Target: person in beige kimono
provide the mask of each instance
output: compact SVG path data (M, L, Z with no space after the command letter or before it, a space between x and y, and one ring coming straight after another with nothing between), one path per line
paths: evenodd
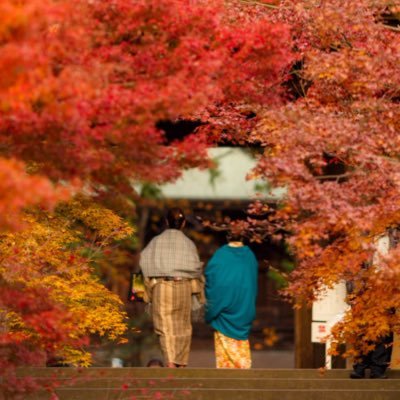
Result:
M159 235L153 238L140 254L140 266L144 275L147 298L144 300L152 303L151 311L154 329L159 338L162 353L165 361L165 365L170 368L183 367L187 365L189 356L192 332L191 317L192 305L204 302L204 285L202 277L202 265L195 244L182 231L186 221L182 210L178 208L171 208L166 214L167 229ZM197 295L196 302L191 299Z

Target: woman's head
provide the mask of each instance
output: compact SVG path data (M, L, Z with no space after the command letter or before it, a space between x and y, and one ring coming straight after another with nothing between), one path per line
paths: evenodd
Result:
M181 229L184 227L185 223L185 217L182 210L179 208L172 208L167 211L166 217L167 223L169 228L174 229Z
M226 236L228 242L242 242L244 241L244 237L243 232L241 232L236 230L232 231L232 230L228 232Z

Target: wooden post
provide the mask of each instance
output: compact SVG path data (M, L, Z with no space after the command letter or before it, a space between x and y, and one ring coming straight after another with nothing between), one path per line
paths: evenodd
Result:
M304 305L300 308L295 310L295 368L314 368L314 362L313 345L311 341L311 326L312 314L312 310Z
M393 347L391 361L391 366L390 364L391 369L400 369L400 339L399 335L395 333L394 336Z

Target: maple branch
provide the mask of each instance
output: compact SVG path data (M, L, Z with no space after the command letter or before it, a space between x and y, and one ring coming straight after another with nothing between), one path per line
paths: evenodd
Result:
M384 27L393 31L400 32L400 26L396 26L396 27L390 25L384 24L382 24Z
M356 174L354 173L346 173L342 174L324 175L318 176L314 176L315 179L320 180L338 179L340 179L345 178Z
M255 0L240 0L240 2L250 4L254 4L259 5L272 9L276 9L280 8L276 5Z

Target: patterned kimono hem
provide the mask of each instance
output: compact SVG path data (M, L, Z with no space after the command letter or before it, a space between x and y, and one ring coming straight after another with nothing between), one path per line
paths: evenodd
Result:
M251 357L249 341L247 340L238 340L228 337L224 335L219 331L215 331L214 336L216 360L216 368L234 368L247 369L251 368Z

